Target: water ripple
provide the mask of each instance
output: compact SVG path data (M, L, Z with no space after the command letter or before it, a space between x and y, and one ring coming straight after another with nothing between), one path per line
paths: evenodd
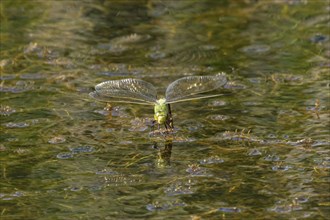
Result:
M228 213L236 213L241 212L241 209L240 209L236 207L222 207L217 210L223 212Z
M14 200L12 199L16 198L24 196L24 193L19 191L17 191L15 192L10 194L0 193L0 199L5 200Z
M272 170L275 171L287 171L292 168L291 166L287 165L276 165L272 167Z
M10 86L0 85L0 92L20 93L21 93L32 90L33 88L34 82L32 81L17 81L15 85L14 86Z
M188 194L193 194L194 192L191 187L192 184L189 182L187 183L178 182L171 184L169 187L165 188L164 192L169 196L183 195Z
M212 176L212 175L207 173L207 169L205 168L199 167L199 165L197 164L190 164L192 165L187 165L189 166L186 170L186 172L190 173L191 176Z
M59 159L68 159L73 158L73 154L69 152L62 152L56 155L58 156L55 156Z
M257 149L253 149L249 151L251 152L248 153L249 156L259 156L263 154Z
M152 37L149 35L142 35L134 33L133 34L122 36L117 37L110 40L109 42L105 43L101 43L98 45L98 49L101 49L106 50L113 53L121 53L131 49L133 44L141 43L150 39Z
M183 49L183 50L176 53L175 54L172 58L176 63L194 63L204 61L208 61L215 60L220 57L218 56L220 55L219 50L216 46L212 45L202 45L198 46L192 46L188 48Z
M131 123L130 121L131 125L130 128L127 130L132 131L144 131L148 129L148 126L146 124L146 120L144 119L136 118L132 120L131 119Z
M279 161L280 160L279 156L275 155L266 155L268 156L264 157L264 160L267 161Z
M224 161L223 159L218 157L219 156L214 156L204 159L200 160L199 162L204 165L205 164L216 164L223 163Z
M239 50L249 55L260 55L265 53L269 51L271 48L270 46L263 44L257 44L253 45L245 46Z
M0 105L0 115L4 116L8 116L16 112L17 111L9 106L4 106Z
M163 211L171 209L177 207L183 207L187 205L183 202L178 201L168 202L159 202L157 201L146 205L146 209L149 211Z
M8 122L10 123L6 123L5 126L8 128L23 128L31 126L27 123L25 122L12 123L14 122Z
M120 174L118 175L112 175L104 177L105 184L108 185L112 184L115 185L128 185L140 183L144 181L143 177L139 175L126 175Z
M59 136L55 137L54 137L49 140L48 139L48 143L53 144L58 144L63 143L67 140L63 137Z
M95 174L100 175L116 175L119 173L110 169L104 169L96 172L95 173Z
M72 153L74 154L85 153L89 153L94 151L95 150L93 146L78 146L80 147L69 148Z
M224 115L211 115L207 116L207 118L215 121L224 121L229 119L231 117Z

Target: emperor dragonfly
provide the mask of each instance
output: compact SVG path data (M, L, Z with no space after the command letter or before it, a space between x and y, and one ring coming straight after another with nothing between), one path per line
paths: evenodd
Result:
M208 92L217 89L226 84L227 79L224 73L221 73L216 75L200 76L189 76L181 78L173 82L167 87L164 98L157 99L157 92L155 87L151 84L143 80L130 78L128 79L105 81L95 86L95 91L88 94L92 97L100 101L109 102L114 102L129 103L147 105L154 105L154 120L158 125L158 129L162 123L166 127L164 128L174 130L173 121L170 104L174 103L220 96L221 94L206 95L197 97L193 97L198 94Z

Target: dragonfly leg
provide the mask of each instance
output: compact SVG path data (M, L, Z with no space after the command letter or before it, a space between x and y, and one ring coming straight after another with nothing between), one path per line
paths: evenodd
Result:
M154 134L154 129L156 121L157 120L152 120L152 125L151 123L152 131Z
M172 132L174 128L174 127L172 115L171 110L170 104L167 104L168 109L168 113L166 122L169 127Z
M165 128L165 132L168 132L169 128L168 130L168 125L167 120L164 124Z

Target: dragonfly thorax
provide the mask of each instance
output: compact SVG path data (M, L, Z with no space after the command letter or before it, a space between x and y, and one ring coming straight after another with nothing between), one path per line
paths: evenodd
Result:
M154 118L157 122L159 124L164 124L166 121L168 113L168 108L166 103L166 99L162 98L158 100L157 100L154 107Z
M162 105L160 104L165 104L166 103L166 99L165 98L161 98L157 100L156 103Z

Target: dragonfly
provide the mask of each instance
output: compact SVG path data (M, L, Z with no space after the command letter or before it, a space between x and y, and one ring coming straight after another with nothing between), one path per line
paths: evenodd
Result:
M105 81L95 86L95 91L88 94L96 100L109 103L109 102L128 103L154 106L154 117L153 124L158 123L158 131L161 125L165 126L166 131L173 131L174 128L171 108L170 104L220 96L223 94L201 95L201 93L211 92L223 86L227 83L227 79L225 73L219 73L215 75L195 76L189 76L178 79L168 85L164 97L157 99L157 90L152 84L143 80L131 78L126 79Z

